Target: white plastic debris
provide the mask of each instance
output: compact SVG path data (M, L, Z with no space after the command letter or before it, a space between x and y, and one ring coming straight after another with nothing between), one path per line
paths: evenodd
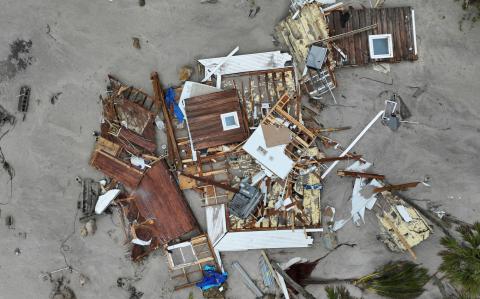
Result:
M146 168L146 167L151 168L151 166L146 164L145 160L143 158L135 156L131 156L130 160L131 164L135 166L140 167L142 170Z
M156 126L159 130L163 130L165 128L165 124L164 123L160 118L158 115L155 118L155 122Z
M100 196L99 197L96 204L95 209L95 214L99 214L103 213L113 200L118 196L121 191L120 189L111 189L104 194Z
M397 209L404 221L408 222L412 221L412 219L407 210L405 206L401 205L396 205L396 207Z
M144 246L149 246L151 243L152 239L151 239L147 241L142 240L137 238L133 238L135 239L132 239L132 243L137 245Z

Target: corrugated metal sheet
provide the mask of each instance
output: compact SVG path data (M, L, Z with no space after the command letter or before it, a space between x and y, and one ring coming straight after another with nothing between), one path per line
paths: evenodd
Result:
M284 67L286 63L292 59L291 55L287 53L282 53L279 51L274 51L268 52L240 55L230 57L219 69L216 73L222 75L241 73L247 72L267 70ZM199 63L203 65L206 70L212 70L220 63L224 61L225 57L217 57L219 58L199 59Z

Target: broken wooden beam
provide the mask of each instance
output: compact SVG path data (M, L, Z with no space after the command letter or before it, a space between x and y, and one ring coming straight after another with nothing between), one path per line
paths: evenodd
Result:
M385 176L383 175L371 173L358 172L354 171L338 170L337 171L337 175L343 177L349 177L364 178L375 179L384 180L385 178Z
M351 129L351 126L343 126L345 127L329 128L318 128L312 129L310 130L316 134L324 133L329 132L335 132L340 131L347 130Z
M182 164L182 160L180 156L175 136L173 129L173 125L170 113L169 113L161 86L158 74L156 71L151 74L151 79L154 92L154 102L157 108L161 108L164 116L165 124L166 131L168 140L168 155L167 159L170 166L175 165L177 169L181 169Z
M382 187L378 187L374 189L373 190L374 193L379 193L385 191L399 190L403 190L416 187L420 182L412 182L408 183L395 185L391 185Z
M304 298L309 299L315 299L315 298L312 294L307 291L300 285L291 278L278 264L274 262L275 263L271 263L272 266L277 273L281 276L282 276L286 283L288 284L303 296Z
M312 42L309 43L309 45L315 44L318 43L324 43L340 39L351 36L356 34L375 29L376 27L377 29L377 24L373 24L368 26L357 29L347 32L333 36L327 38L316 40Z
M318 162L321 163L336 161L343 160L360 160L362 156L360 155L344 155L346 156L338 157L324 157L326 158L317 159Z
M223 189L227 191L229 191L235 193L239 192L239 189L235 188L232 187L216 181L215 180L204 177L197 176L183 172L180 172L180 175L197 180L198 181L212 185Z

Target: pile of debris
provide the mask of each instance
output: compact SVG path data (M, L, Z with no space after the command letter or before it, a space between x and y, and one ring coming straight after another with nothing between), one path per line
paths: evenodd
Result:
M419 182L400 185L386 185L384 176L366 172L371 165L359 155L350 153L353 147L379 118L390 126L396 116L396 104L387 112L381 110L346 149L326 134L349 128L323 128L302 114L302 94L317 100L329 93L335 100L333 90L337 85L334 69L343 66L359 66L377 62L394 62L417 59L414 12L410 7L358 9L346 8L340 3L325 7L320 4L296 1L295 11L275 28L276 37L290 52L276 51L235 56L238 46L226 56L198 60L202 82L188 81L193 69L187 68L181 70L182 86L163 90L157 73L150 74L154 96L110 76L106 96L102 97L103 117L90 163L108 178L98 183L83 179L84 199L80 206L86 221L112 207L118 209L131 250L131 258L136 262L160 247L166 252L173 279L182 279L176 289L198 284L205 291L213 287L222 292L226 278L220 252L256 249L309 247L313 244L312 232L333 233L351 219L357 223L364 217L365 209L376 209L384 241L393 250L414 252L410 249L428 237L431 229L420 213L389 192L412 187ZM334 209L329 207L327 217L321 217L321 194L324 179L340 161L353 161L351 166L337 172L338 176L355 178L350 219L334 221ZM207 222L207 232L202 232L182 192L188 188L201 194ZM159 147L156 140L156 130L165 130L168 144ZM332 155L333 150L339 151L339 155Z

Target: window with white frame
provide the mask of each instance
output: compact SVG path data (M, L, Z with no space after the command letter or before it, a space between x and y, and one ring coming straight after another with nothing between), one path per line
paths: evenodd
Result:
M376 59L393 58L393 49L392 34L380 34L378 35L369 35L369 44L370 56L372 59Z
M222 123L223 129L224 131L239 128L240 126L237 112L228 112L230 113L225 113L220 115Z

